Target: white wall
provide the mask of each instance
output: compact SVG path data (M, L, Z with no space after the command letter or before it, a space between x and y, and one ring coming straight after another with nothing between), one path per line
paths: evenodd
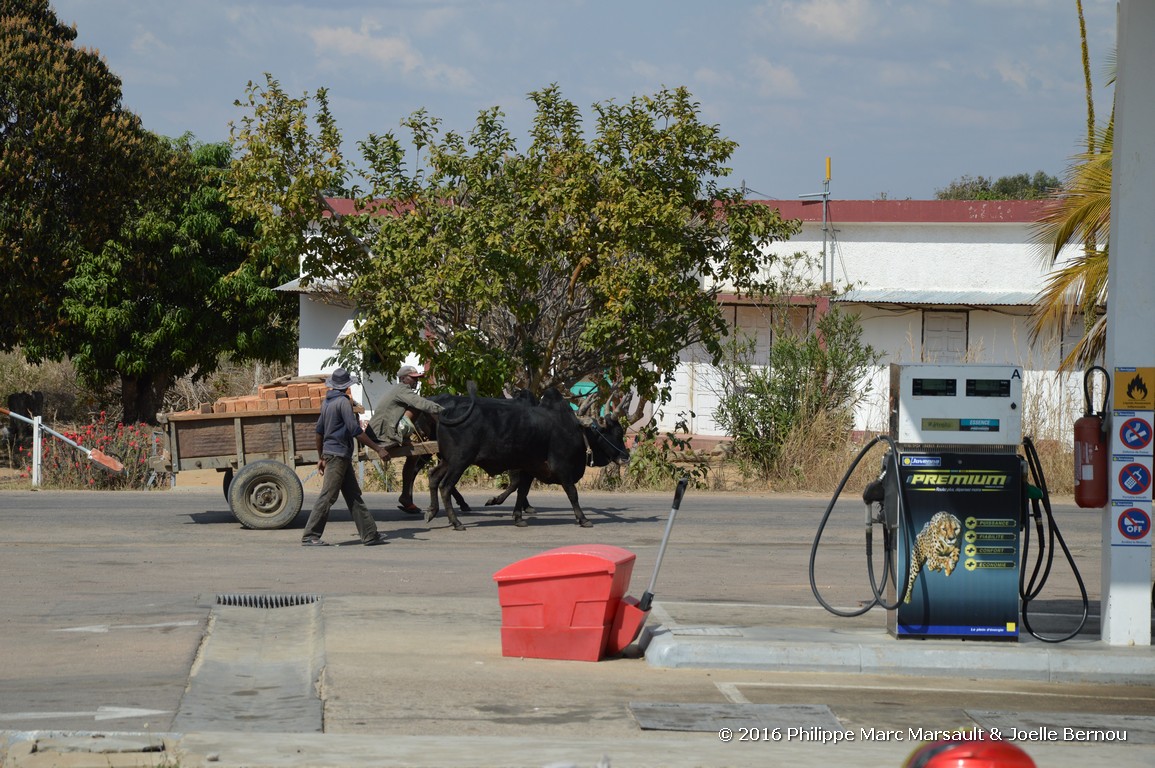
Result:
M350 307L313 300L303 292L300 296L300 323L298 365L298 375L307 375L330 372L337 367L336 363L327 363L337 352L336 341L346 324L354 315L354 310ZM366 419L386 389L396 380L393 372L376 372L354 371L362 378L362 384L354 386L351 390L353 397L366 408ZM404 363L420 365L420 360L415 356L410 356Z
M848 283L858 288L888 288L914 290L948 289L985 290L1022 290L1028 286L1040 286L1044 272L1039 259L1039 247L1031 243L1032 233L1029 223L988 223L960 224L920 223L880 224L856 223L837 224L833 239L826 244L831 255L836 286L845 287ZM804 224L802 234L789 242L791 251L802 250L818 255L822 248L821 224ZM778 245L777 252L786 250Z

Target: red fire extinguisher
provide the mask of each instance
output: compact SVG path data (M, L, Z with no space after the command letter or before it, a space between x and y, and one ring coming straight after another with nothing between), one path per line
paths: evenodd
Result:
M1104 413L1110 390L1110 379L1106 370L1098 366L1093 366L1085 372L1084 381L1085 414L1074 423L1074 495L1076 504L1082 508L1102 508L1108 504L1108 457L1107 428ZM1105 390L1103 400L1103 410L1095 412L1092 407L1089 387L1092 373L1097 370L1102 373L1105 381Z

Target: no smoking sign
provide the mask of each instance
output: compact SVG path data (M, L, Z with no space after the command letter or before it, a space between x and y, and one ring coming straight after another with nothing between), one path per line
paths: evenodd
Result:
M1125 419L1120 426L1119 435L1120 440L1125 447L1132 451L1143 451L1152 441L1152 426L1147 420L1141 417L1131 417Z

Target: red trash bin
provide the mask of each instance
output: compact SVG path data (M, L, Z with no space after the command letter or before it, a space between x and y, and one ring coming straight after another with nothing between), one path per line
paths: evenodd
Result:
M494 574L502 613L502 648L503 656L591 661L597 661L604 656L611 628L630 579L635 558L634 553L616 546L593 544L559 547L510 564Z

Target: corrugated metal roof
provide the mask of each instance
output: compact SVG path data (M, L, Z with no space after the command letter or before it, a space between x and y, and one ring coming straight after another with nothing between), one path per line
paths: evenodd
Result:
M1029 291L948 290L872 289L860 289L850 291L840 296L834 297L832 301L848 303L912 305L984 306L1029 306L1035 304L1037 293Z

